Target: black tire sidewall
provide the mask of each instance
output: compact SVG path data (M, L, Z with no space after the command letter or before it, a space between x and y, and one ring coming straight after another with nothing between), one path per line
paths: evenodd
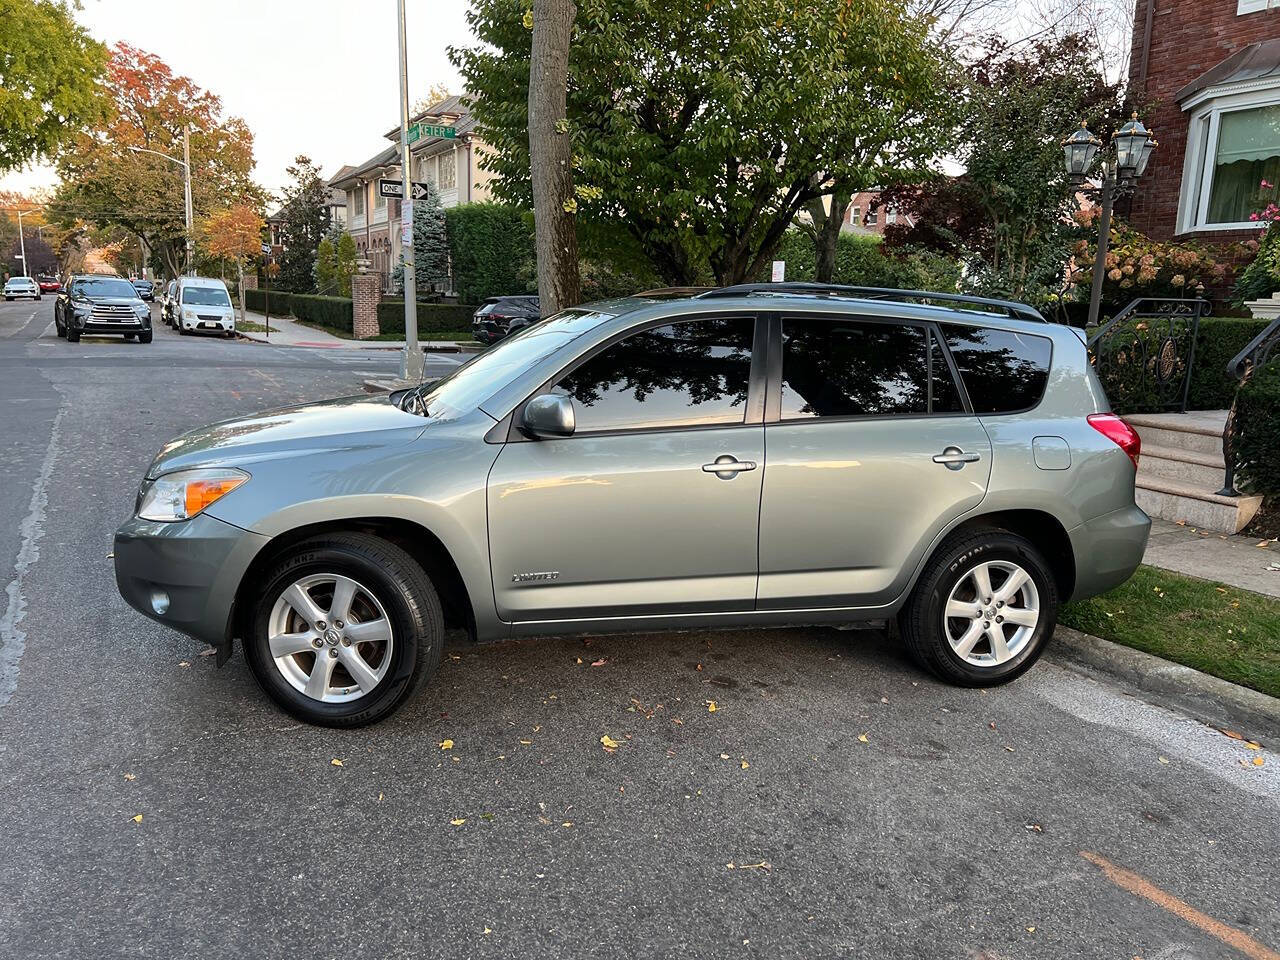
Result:
M1000 532L992 532L979 538L966 539L938 558L940 562L931 569L931 583L922 584L917 600L918 629L923 628L932 651L931 663L946 679L969 686L992 685L1010 681L1028 670L1042 653L1056 626L1058 599L1056 584L1045 560L1029 542L1017 535ZM1040 618L1031 639L1015 657L996 667L978 667L966 662L955 653L943 632L942 615L946 603L957 582L978 563L1001 560L1016 563L1029 574L1039 595Z
M259 683L272 699L290 714L312 723L337 726L353 726L376 721L393 710L407 694L418 665L421 624L416 621L402 585L386 570L354 551L333 545L321 545L294 553L271 571L263 591L254 606L244 643L246 657ZM327 704L316 701L292 687L281 674L270 654L268 639L268 623L275 601L288 586L305 576L318 573L342 574L351 577L375 595L387 613L393 629L392 661L387 674L374 691L347 703Z

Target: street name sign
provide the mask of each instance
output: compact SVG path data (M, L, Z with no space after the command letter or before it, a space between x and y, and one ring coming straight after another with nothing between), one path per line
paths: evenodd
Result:
M411 125L407 131L407 141L411 144L425 137L435 137L447 139L455 139L457 134L453 126L416 123Z
M381 178L378 182L381 197L401 199L403 195L403 181ZM416 200L425 199L428 194L429 186L427 182L414 181L411 185L411 199Z

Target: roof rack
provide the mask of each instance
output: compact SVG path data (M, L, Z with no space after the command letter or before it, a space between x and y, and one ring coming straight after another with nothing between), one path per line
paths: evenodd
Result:
M638 298L661 299L676 299L686 297L691 297L718 289L710 286L672 286L645 290L632 295Z
M997 307L1013 318L1034 322L1047 322L1039 312L1028 305L1012 301L977 296L926 291L802 282L780 283L767 282L738 284L714 289L700 295L701 299L759 294L781 294L823 296L848 296L864 299L895 300L927 300L975 306Z

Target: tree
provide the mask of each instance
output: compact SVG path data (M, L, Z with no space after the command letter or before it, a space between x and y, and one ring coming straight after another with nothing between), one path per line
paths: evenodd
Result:
M247 205L241 204L219 212L208 219L204 226L205 246L211 255L231 260L235 263L238 274L238 296L241 307L241 319L244 320L244 269L246 260L259 253L264 222L258 211Z
M1012 48L999 41L989 41L969 68L964 93L963 139L954 154L966 167L962 176L941 178L882 193L881 202L911 216L915 225L886 228L886 239L892 244L921 245L960 256L967 261L966 284L978 292L1037 300L1057 284L1071 251L1073 236L1069 215L1075 203L1075 189L1065 174L1060 140L1084 119L1106 139L1115 119L1122 116L1120 89L1106 80L1096 65L1088 37L1071 36Z
M17 168L34 159L52 155L82 127L99 121L104 114L105 98L99 83L107 60L106 48L95 40L74 20L72 5L64 0L0 0L0 137L0 172Z
M334 242L327 236L320 241L317 249L314 270L315 286L317 293L324 295L337 295L337 271L336 254Z
M573 0L534 0L531 12L531 38L527 100L529 170L535 222L535 246L538 289L543 316L553 314L580 301L575 215L578 206L573 187L572 142L568 135L567 98L569 51L573 23L577 11Z
M572 140L576 203L579 219L609 219L625 226L669 283L736 282L758 275L798 212L811 201L871 176L911 170L946 147L945 49L928 46L926 25L909 18L891 0L842 0L829 4L798 4L784 0L744 0L731 4L652 4L639 0L583 0L575 23L569 69L566 138ZM532 193L529 173L527 87L532 38L519 19L519 8L504 0L474 0L468 19L482 45L449 51L471 89L483 94L472 106L492 154L483 160L502 199L528 204Z
M440 82L433 82L427 88L424 94L413 102L410 109L410 118L419 116L438 103L452 96L446 83Z
M449 276L449 249L444 212L438 192L428 183L427 197L413 203L413 235L415 278L421 285L445 284Z
M240 118L223 118L220 98L185 77L177 76L159 57L120 42L112 49L107 85L112 97L105 121L75 134L69 147L59 154L57 165L62 182L50 206L50 217L67 229L83 222L100 228L119 227L147 243L166 272L175 277L181 270L186 238L182 166L184 126L189 124L193 204L198 221L225 206L246 203L258 208L264 196L252 179L253 137ZM131 149L154 150L173 159Z
M339 296L350 297L352 293L352 286L351 279L357 269L357 250L355 242L350 234L342 232L336 245L335 269Z
M284 188L283 204L280 214L280 238L284 249L279 259L280 267L279 284L282 290L303 293L314 290L314 268L317 249L329 226L327 206L328 188L315 164L305 155L299 155L287 171L293 182Z

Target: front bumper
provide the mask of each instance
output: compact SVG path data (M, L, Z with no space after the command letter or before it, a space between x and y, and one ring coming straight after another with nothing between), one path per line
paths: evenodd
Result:
M1141 563L1149 537L1151 520L1136 504L1101 516L1078 526L1069 532L1076 568L1075 588L1070 599L1079 600L1103 593L1126 581Z
M235 317L198 316L193 320L182 315L180 322L182 329L194 332L205 332L222 333L235 330Z
M202 513L190 520L174 522L148 521L135 516L121 526L114 537L114 561L117 586L123 598L135 609L150 618L218 648L217 664L222 665L230 655L232 639L231 626L235 598L246 569L269 539ZM167 597L167 610L153 602L160 596Z

